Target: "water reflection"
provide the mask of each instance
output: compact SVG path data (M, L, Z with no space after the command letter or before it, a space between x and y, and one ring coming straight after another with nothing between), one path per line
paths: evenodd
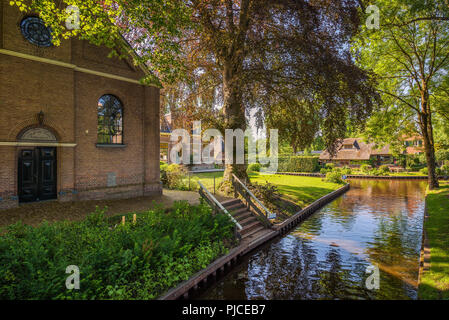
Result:
M418 274L424 204L425 181L392 181L352 180L350 191L315 214L288 235L272 242L252 255L221 281L198 298L204 299L415 299ZM380 290L365 289L366 267L372 264L378 265L380 272Z

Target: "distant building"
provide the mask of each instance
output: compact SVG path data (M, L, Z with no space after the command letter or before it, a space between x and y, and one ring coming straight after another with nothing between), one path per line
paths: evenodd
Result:
M420 154L424 152L423 141L422 137L418 136L412 136L414 137L403 138L404 143L406 148L406 154Z
M379 149L375 147L374 143L366 144L361 138L346 138L337 147L337 153L333 156L326 150L322 152L319 159L321 161L326 163L331 162L341 165L359 164L364 161L374 161L375 165L389 164L393 164L394 160L390 150L390 146L387 145Z
M396 164L396 159L394 158L390 149L390 145L386 145L381 148L376 148L376 143L366 143L360 138L346 138L337 147L336 154L333 156L326 150L322 152L319 159L325 163L332 162L344 166L344 165L359 164L363 163L364 161L369 162L377 166L383 165ZM423 142L421 137L417 136L410 137L401 139L404 143L405 150L402 154L419 154L423 152Z

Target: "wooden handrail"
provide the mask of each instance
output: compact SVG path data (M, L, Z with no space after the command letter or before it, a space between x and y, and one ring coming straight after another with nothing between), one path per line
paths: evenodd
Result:
M201 188L206 194L208 197L210 201L212 201L215 206L216 206L223 212L227 215L228 215L232 222L236 225L239 230L242 230L243 228L234 218L223 206L208 190L199 180L198 183Z
M246 185L242 183L240 179L234 174L232 174L233 179L237 182L239 183L239 184L246 192L263 210L262 216L267 224L271 225L271 222L269 222L268 218L271 214L271 213L265 206L249 189ZM259 209L250 201L249 202L243 194L242 195L247 201L248 205L253 205L254 209L259 212L261 213ZM263 214L265 215L264 217Z

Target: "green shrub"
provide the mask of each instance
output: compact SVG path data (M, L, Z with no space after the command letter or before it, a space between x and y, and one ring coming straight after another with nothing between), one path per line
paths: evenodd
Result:
M441 169L442 175L449 175L449 165L444 165L440 167L442 168Z
M442 168L436 167L435 170L436 175L439 176L443 175L443 171L440 169Z
M259 163L251 163L253 164L249 164L247 170L248 174L250 172L260 172L261 166Z
M278 172L317 172L319 169L319 162L318 164L319 157L311 156L294 156L290 157L279 157L278 162Z
M335 164L333 163L326 163L325 166L326 169L330 169L331 170L335 168Z
M326 179L324 179L328 182L334 183L343 184L344 182L341 176L341 173L337 171L331 171L326 174Z
M167 179L166 187L170 189L185 190L189 189L185 182L188 173L186 169L180 165L176 164L171 164L167 166L166 171L166 181Z
M428 169L429 168L425 167L421 169L420 168L419 172L424 175L428 175Z
M374 168L369 171L369 175L376 176L377 176L390 175L384 172L385 171L380 170L380 168L378 169Z
M36 228L19 223L9 226L7 232L0 237L0 299L154 299L160 295L205 267L228 250L224 243L232 243L234 225L225 214L213 215L209 207L205 205L191 206L185 202L177 202L169 213L159 209L138 215L136 224L129 222L124 225L119 224L114 227L114 223L120 221L121 217L106 218L100 210L79 222L68 222L44 223ZM65 283L68 276L65 272L68 265L77 265L80 271L80 290L67 290ZM130 216L127 221L133 220Z
M351 175L352 173L352 172L351 168L350 168L346 166L342 169L341 173L342 171L342 174L347 175Z
M371 171L371 166L366 164L364 164L360 166L360 170L365 173L369 173L370 169Z
M321 168L320 171L321 174L325 175L330 171L325 168Z
M160 176L161 182L162 182L164 186L166 186L168 185L167 172L168 164L166 163L161 162L160 167Z
M382 173L386 174L390 173L390 170L388 166L387 165L383 165L379 167L379 171Z

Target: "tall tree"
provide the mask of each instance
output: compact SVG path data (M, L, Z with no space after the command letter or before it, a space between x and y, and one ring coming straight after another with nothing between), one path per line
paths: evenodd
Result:
M213 106L220 105L222 117L214 116L218 128L245 129L247 125L245 115L249 109L256 107L260 125L262 116L280 120L278 116L284 114L281 130L285 133L290 128L301 128L290 136L298 135L297 139L303 144L312 142L314 134L304 134L315 130L318 123L322 125L323 136L327 146L333 148L337 139L344 136L346 119L351 118L354 122L362 123L370 113L375 95L370 85L370 76L355 66L350 56L348 42L357 30L360 19L355 1L295 0L190 0L188 4L196 27L185 35L185 62L190 74L199 75L198 93L206 92L200 101ZM232 172L242 177L246 175L245 165L226 165L224 180L229 180Z
M417 16L440 16L444 14L439 6L417 6L415 1L409 0L380 0L375 4L381 8L381 25L379 29L368 29L365 25L353 47L359 56L360 64L373 71L379 76L378 90L382 95L384 102L383 107L377 111L381 113L371 121L371 134L379 137L383 130L385 140L391 140L392 131L400 132L394 126L394 121L388 121L394 119L410 125L406 129L412 131L416 129L423 138L428 170L429 189L433 189L439 186L435 170L435 149L432 119L437 111L436 97L441 94L449 66L449 21L434 19L416 19ZM385 131L389 122L391 131Z
M32 0L32 9L40 12L45 21L54 29L55 43L59 37L75 36L115 48L122 34L126 37L140 56L135 58L146 63L154 72L148 80L159 85L174 83L178 78L188 85L183 88L195 88L195 93L190 95L194 104L219 109L221 116L216 117L218 128L245 129L247 125L245 115L248 109L257 107L261 116L275 106L298 97L304 101L318 101L316 111L320 114L323 140L332 151L337 139L344 136L347 118L362 123L370 114L374 102L375 94L371 87L370 75L354 65L349 49L348 42L358 30L360 14L356 0L163 0L66 0L57 8L52 0ZM68 31L60 24L68 17L63 7L70 4L80 7L81 25L79 29ZM230 181L231 173L246 177L245 165L226 165L224 180ZM304 116L298 113L298 119Z

